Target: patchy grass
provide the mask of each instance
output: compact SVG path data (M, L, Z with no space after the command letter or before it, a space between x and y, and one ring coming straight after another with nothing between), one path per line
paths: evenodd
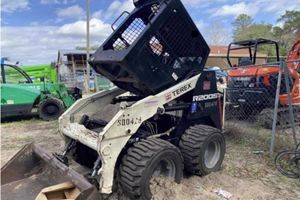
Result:
M202 178L198 178L200 182L189 182L191 186L204 183L210 192L212 188L222 187L222 189L238 194L248 192L245 197L240 199L299 199L297 195L299 191L300 183L296 180L290 179L280 174L275 167L274 162L274 155L281 150L293 148L294 144L290 130L281 131L276 134L275 145L275 153L271 158L269 155L271 132L272 131L248 126L240 122L230 126L226 126L227 130L225 134L226 142L226 152L224 161L222 166L222 170L207 176L206 181L201 182ZM61 138L58 132L58 121L44 122L38 119L31 118L24 121L8 122L1 124L2 128L2 133L1 137L2 141L1 163L4 164L20 149L27 143L34 141L50 152L60 152L60 146ZM255 194L259 194L267 191L266 198L251 198ZM253 154L253 151L263 150L264 154ZM212 195L209 199L221 199ZM278 198L272 198L275 192ZM214 180L208 184L209 180ZM235 197L231 199L239 199ZM256 184L259 184L256 188Z
M2 151L9 150L18 150L24 147L24 144L20 144L16 143L17 144L7 144L1 145L1 149Z
M26 144L33 142L37 143L48 150L52 151L56 151L58 146L60 146L61 138L58 132L58 121L52 121L46 122L39 119L34 118L30 118L29 120L9 122L3 123L1 125L1 164L5 163Z
M299 187L299 182L288 178L280 174L275 167L274 158L280 150L294 149L294 144L291 132L287 130L281 130L276 132L275 139L274 153L272 157L269 155L271 136L271 130L262 129L258 129L248 126L243 126L239 125L227 126L227 131L225 134L227 145L227 151L225 157L222 173L241 179L260 180L271 187L288 188ZM254 154L253 151L265 151L261 154Z
M230 125L226 127L226 132L225 134L227 139L235 143L240 145L244 145L249 148L253 149L253 151L257 151L262 150L266 153L268 153L270 149L271 135L271 130L264 129L260 127L259 129L249 126L241 126L241 124L236 124L234 125ZM285 130L278 130L275 134L275 140L274 153L276 153L282 150L295 148L294 143L292 136L292 135L289 129Z
M18 142L23 142L28 143L34 141L35 138L31 136L27 136L23 137L19 137L15 138L15 141Z

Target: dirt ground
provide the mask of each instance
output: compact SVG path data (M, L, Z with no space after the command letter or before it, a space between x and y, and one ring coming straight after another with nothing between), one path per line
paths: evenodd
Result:
M18 118L17 121L11 122L10 118L8 118L3 122L2 120L1 127L1 165L5 164L12 156L26 144L32 142L36 142L46 149L50 151L54 151L59 150L61 143L60 137L58 133L58 121L45 122L40 120L37 116L30 117Z
M221 170L212 174L202 177L184 175L180 185L167 178L156 177L151 182L151 188L154 200L165 200L170 199L174 200L193 199L223 199L213 192L214 189L220 188L233 194L230 199L244 199L248 200L257 199L283 199L300 200L300 184L298 180L289 179L280 174L275 168L273 158L268 156L269 144L270 135L262 133L258 134L252 131L246 133L242 131L237 127L232 129L225 133L227 149L226 155ZM48 151L55 152L60 152L61 141L58 132L58 121L44 122L35 117L29 117L21 118L13 122L9 118L1 122L1 164L2 166L21 148L26 144L32 142L36 142ZM289 139L291 134L276 137L276 153L280 150L290 148L292 143ZM122 199L128 198L120 191L111 196L109 200ZM263 150L264 154L252 154L256 150Z

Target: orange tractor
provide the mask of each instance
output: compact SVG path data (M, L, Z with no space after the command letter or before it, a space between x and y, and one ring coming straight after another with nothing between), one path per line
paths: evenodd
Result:
M228 75L227 82L227 104L229 104L231 109L236 110L234 115L243 118L259 114L259 118L263 119L263 123L266 128L271 128L274 114L274 106L278 79L279 71L279 50L277 42L269 39L257 38L259 39L251 39L230 43L228 47L227 60L231 69L226 71ZM289 113L286 107L288 104L288 98L283 75L282 79L279 97L279 104L277 124L284 128L289 126ZM290 93L293 105L300 103L299 78L299 71L300 65L298 60L294 62L286 62L288 68L293 81L289 81L291 91ZM256 64L258 52L258 49L263 45L274 45L276 52L276 62L265 65ZM245 49L249 50L249 56L241 59L238 65L232 65L229 52L241 49ZM290 50L290 51L285 61L290 61L300 59L300 40L297 40ZM296 113L300 113L300 106L293 106L296 124L300 124L300 116Z

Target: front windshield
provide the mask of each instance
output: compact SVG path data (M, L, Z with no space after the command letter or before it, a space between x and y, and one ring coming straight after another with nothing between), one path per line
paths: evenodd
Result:
M20 72L13 68L8 66L4 66L4 73L5 79L5 83L10 84L14 84L27 83L28 81ZM1 74L0 72L1 78L1 83L3 83L2 71L2 67L0 70Z

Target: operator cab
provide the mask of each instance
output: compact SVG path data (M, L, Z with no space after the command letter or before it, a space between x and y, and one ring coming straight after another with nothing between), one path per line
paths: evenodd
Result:
M238 67L242 67L246 66L255 65L257 60L258 48L264 45L275 45L276 55L277 62L279 62L279 49L278 44L276 41L268 39L260 38L256 38L258 39L251 39L243 40L235 42L230 43L228 47L227 56L227 60L230 67L234 67L233 66L230 59L230 53L233 51L241 50L245 49L248 50L249 54L249 56L247 57L243 57L240 61Z
M1 83L8 84L20 84L29 83L33 83L33 82L29 75L24 71L16 65L6 64L1 63Z

